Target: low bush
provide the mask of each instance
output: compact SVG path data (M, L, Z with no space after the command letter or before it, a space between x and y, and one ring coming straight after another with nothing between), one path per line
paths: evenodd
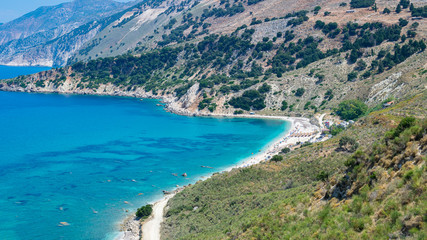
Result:
M271 161L278 162L283 160L283 156L279 155L276 155L272 157L271 160Z
M152 205L148 204L148 205L143 206L137 209L136 214L137 218L145 218L151 215L153 208L152 210Z

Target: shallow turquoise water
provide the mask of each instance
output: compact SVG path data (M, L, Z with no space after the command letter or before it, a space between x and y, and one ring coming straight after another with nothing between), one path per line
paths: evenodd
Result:
M246 119L222 119L178 116L164 111L155 100L141 100L128 98L19 93L0 92L0 239L106 239L114 234L127 209L131 211L162 196L162 190L171 190L177 185L184 185L195 182L203 175L222 170L251 155L289 127L288 123L276 120ZM70 226L58 227L59 222L68 222ZM179 175L185 172L189 175L187 179ZM212 169L202 168L201 165L214 167Z
M26 75L35 73L48 70L52 68L48 67L20 67L6 66L0 65L0 79L4 79L13 78L22 75Z

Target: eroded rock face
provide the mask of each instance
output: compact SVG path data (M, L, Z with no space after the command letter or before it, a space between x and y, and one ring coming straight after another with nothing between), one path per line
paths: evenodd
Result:
M121 3L110 0L78 0L61 4L55 6L41 7L13 21L0 25L0 64L5 65L30 66L40 65L43 66L57 66L64 65L72 54L97 34L102 27L102 19L121 11L131 5L128 3Z
M199 83L195 83L180 100L181 103L182 101L182 107L184 108L188 108L194 103L198 96L199 87Z
M402 88L404 85L404 83L399 81L399 80L402 75L401 71L397 73L391 75L391 76L384 80L372 86L370 90L367 102L370 103L377 101L382 101L393 95L393 93L399 92Z

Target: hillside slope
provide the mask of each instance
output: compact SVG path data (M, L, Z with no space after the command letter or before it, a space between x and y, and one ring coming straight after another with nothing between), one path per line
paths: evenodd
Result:
M209 179L186 188L168 202L162 236L163 239L381 239L385 237L396 239L425 239L427 233L426 224L426 184L427 122L426 113L427 94L425 93L408 100L391 109L373 113L357 122L354 126L343 132L334 139L300 148L284 155L284 160L277 162L269 162L216 175ZM341 142L347 138L353 139L360 145L356 151L346 150ZM401 114L409 115L420 110L424 119L402 118Z
M324 1L319 14L314 11L318 2L304 1L297 5L281 3L276 0L225 3L208 0L197 4L191 1L178 1L170 2L158 0L136 6L116 20L105 22L105 29L96 37L70 62L83 59L64 68L13 80L1 85L2 89L16 91L31 91L120 95L163 98L184 114L229 114L256 111L263 114L310 116L320 111L330 110L346 99L360 99L372 107L389 99L399 99L424 90L426 86L426 19L414 17L423 4L418 2L413 11L406 9L399 13L384 14L371 8L359 8L350 13L347 6L339 7L339 1ZM255 8L265 9L257 14L281 14L275 16L247 19ZM399 1L377 1L378 9L393 6ZM97 58L101 55L116 54L124 51L129 53L115 57ZM242 21L240 27L229 26L230 22ZM284 13L274 12L272 8L287 9ZM128 37L139 46L126 42Z
M300 148L283 155L284 161L265 163L216 175L210 179L190 187L178 194L169 202L162 234L165 239L345 239L396 238L425 239L426 206L425 182L427 95L427 5L425 1L375 0L292 1L288 0L206 0L200 1L184 0L172 1L152 0L135 6L104 22L103 28L71 58L67 66L40 73L1 81L0 90L11 91L112 95L163 99L169 110L182 114L193 115L250 114L312 117L325 114L334 121L357 120L348 130L333 125L329 130L336 136L325 142L313 144L302 144Z
M131 5L128 3L122 3L111 0L102 1L100 0L77 0L53 6L45 7L41 7L19 18L7 23L0 25L0 64L7 65L63 65L71 54L88 40L96 34L96 32L80 32L78 37L74 36L66 42L64 41L67 34L90 22L94 24L96 20L102 19L124 10Z

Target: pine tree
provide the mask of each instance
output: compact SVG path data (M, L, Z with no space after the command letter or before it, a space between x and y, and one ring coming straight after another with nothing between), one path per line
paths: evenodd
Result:
M402 5L398 4L395 11L397 12L395 13L400 13L401 11L401 6Z

